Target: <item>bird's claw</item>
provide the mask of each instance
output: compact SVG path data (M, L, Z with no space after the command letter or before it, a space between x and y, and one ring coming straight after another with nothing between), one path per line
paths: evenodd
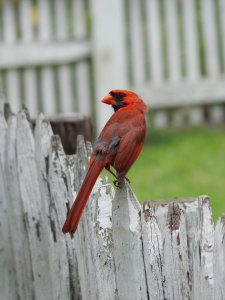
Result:
M124 186L125 180L130 184L130 180L126 177L125 177L121 179L117 179L113 181L113 184L118 188L122 188L123 184Z
M128 177L125 177L125 180L130 184L131 183Z
M114 187L121 188L122 186L122 181L116 179L116 180L113 181L113 184L116 186Z

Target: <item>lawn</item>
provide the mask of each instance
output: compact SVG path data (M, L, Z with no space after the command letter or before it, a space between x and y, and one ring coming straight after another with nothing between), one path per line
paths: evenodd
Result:
M145 200L160 199L178 197L195 197L201 195L209 195L212 201L213 215L216 220L221 213L225 213L225 129L192 128L187 130L180 131L176 130L157 131L153 130L146 142L143 150L138 160L134 165L128 175L131 181L132 188L141 202Z

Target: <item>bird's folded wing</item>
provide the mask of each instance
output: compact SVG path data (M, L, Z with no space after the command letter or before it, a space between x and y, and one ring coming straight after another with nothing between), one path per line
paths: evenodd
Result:
M118 173L120 173L126 175L126 174L133 163L137 158L143 146L143 145L145 138L145 132L138 128L129 132L124 136L121 139L119 144L118 151L115 158L114 166Z

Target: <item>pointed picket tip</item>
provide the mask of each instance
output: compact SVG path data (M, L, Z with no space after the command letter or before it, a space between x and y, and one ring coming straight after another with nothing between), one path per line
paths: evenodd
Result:
M141 221L140 216L141 206L127 182L125 182L122 187L116 190L115 196L113 201L112 210L113 210L112 215L114 254L116 270L118 297L120 299L147 299L147 291L143 255L143 248L141 233Z

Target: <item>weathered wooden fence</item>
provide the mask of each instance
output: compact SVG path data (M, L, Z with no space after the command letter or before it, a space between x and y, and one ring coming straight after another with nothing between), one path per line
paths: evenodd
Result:
M90 12L88 7L84 1L80 0L65 1L59 0L54 1L50 0L39 0L35 1L27 0L20 0L18 1L9 0L0 2L0 69L7 98L16 112L21 106L21 98L29 110L32 116L36 116L39 111L49 115L58 112L65 112L78 111L89 115L91 110L91 99L92 87L90 75L90 68L91 46L88 30L87 21L90 17Z
M225 116L224 108L225 94L225 70L224 66L225 58L225 1L201 0L130 0L116 0L114 7L109 10L109 2L104 0L97 0L98 5L93 20L94 36L98 52L94 54L97 74L96 78L97 82L96 86L97 96L101 97L106 86L124 86L139 92L156 113L152 116L152 124L163 127L172 124L176 125L189 124L201 124L206 121L214 123L224 122ZM104 108L99 108L99 118ZM113 22L116 17L117 23Z
M61 231L69 207L76 195L85 173L91 149L91 143L85 143L82 137L78 137L77 151L75 155L66 156L59 137L53 135L51 127L42 115L37 118L34 134L23 110L5 121L2 106L0 112L0 290L1 299L8 300L21 299L25 300L36 299L103 299L135 299L172 299L221 300L225 298L225 216L221 217L214 229L209 199L206 195L191 199L175 199L163 201L146 201L142 208L128 184L116 191L110 184L99 179L75 235L63 235Z
M169 125L200 124L205 122L222 123L225 119L225 17L225 0L113 0L40 0L34 0L0 1L0 69L8 99L16 111L22 98L33 116L39 111L50 114L60 111L66 112L75 110L87 114L97 115L97 126L100 131L111 112L108 107L99 104L99 99L114 88L132 89L140 93L154 112L152 119L152 125L164 127Z

